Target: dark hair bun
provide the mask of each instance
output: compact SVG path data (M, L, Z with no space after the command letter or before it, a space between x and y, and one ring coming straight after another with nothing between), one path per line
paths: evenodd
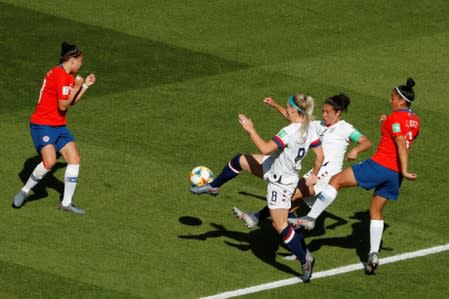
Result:
M338 95L341 103L344 108L344 110L347 110L347 108L349 105L350 101L349 97L342 93L341 93Z
M407 87L410 88L414 87L415 86L415 82L412 78L408 78L406 84Z
M350 101L349 97L342 93L338 94L328 98L327 98L324 103L325 104L331 105L335 111L347 111Z
M74 54L75 53L78 51L79 51L76 46L69 43L65 41L64 41L61 46L61 57L63 57Z

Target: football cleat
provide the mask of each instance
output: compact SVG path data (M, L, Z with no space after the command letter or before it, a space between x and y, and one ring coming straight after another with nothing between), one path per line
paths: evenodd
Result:
M219 188L217 187L213 187L209 184L206 184L206 185L191 187L190 191L195 194L199 195L204 194L208 194L214 196L218 195L219 193Z
M314 258L309 250L310 249L306 249L306 260L309 261L314 264L315 259Z
M296 261L297 259L296 255L292 254L290 255L284 256L283 259L289 261Z
M86 213L83 209L76 207L72 202L71 204L67 206L63 206L62 203L59 207L60 210L70 212L81 215L87 214Z
M306 263L301 265L303 273L303 275L299 277L304 281L302 282L309 282L312 276L313 267L315 262L315 260L312 256L312 260L306 259Z
M307 248L306 250L306 261L314 262L314 258L311 253ZM288 261L292 261L297 260L299 259L295 256L297 255L291 254L293 255L284 256L283 259Z
M378 266L379 265L379 261L378 254L377 252L371 252L368 257L368 261L365 267L365 270L366 274L374 274L374 272Z
M21 208L25 202L28 196L29 195L25 192L21 190L14 196L12 206L14 208Z
M315 219L311 217L307 216L302 216L304 217L294 218L288 218L288 222L292 224L294 224L293 225L295 229L303 228L307 230L311 230L314 228L315 224Z
M243 212L237 208L235 207L233 207L232 211L235 216L243 221L247 227L248 228L250 229L256 226L257 225L259 221L257 217L252 213L247 213Z

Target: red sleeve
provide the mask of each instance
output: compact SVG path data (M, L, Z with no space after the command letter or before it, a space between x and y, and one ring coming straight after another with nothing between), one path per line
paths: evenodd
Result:
M400 117L404 114L402 113L392 113L388 118L387 129L389 132L393 137L404 136L406 133L405 121L404 121L403 117Z
M62 72L58 72L54 77L55 83L57 90L57 95L58 99L63 100L69 99L68 98L73 86L74 79L72 75L68 75Z

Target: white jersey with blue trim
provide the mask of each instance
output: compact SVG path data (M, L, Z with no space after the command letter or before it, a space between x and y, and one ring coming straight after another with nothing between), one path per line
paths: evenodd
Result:
M340 172L342 169L346 151L350 142L350 137L353 133L358 132L351 124L343 120L341 120L331 126L327 126L324 121L312 121L309 126L313 128L320 137L323 151L324 153L324 160L323 165L328 173L334 174Z
M299 179L299 172L301 168L301 162L308 152L310 146L314 147L320 145L320 139L315 129L309 126L304 132L301 132L302 123L293 123L283 128L271 139L277 144L279 149L269 157L273 161L269 170L265 173L264 178L271 183L277 183L283 185L294 185L295 187Z

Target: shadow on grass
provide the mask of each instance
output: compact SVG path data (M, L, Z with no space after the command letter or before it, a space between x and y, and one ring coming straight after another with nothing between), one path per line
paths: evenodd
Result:
M355 249L356 252L361 262L366 262L370 247L370 219L369 210L356 212L350 218L358 221L351 225L352 229L352 233L346 236L329 238L313 239L308 245L309 250L313 252L318 250L324 246L330 246L351 249ZM319 217L316 221L318 230L322 221L318 219L325 217ZM382 244L380 250L392 251L394 249L383 247ZM385 222L384 231L390 226ZM313 230L309 235L314 235Z
M45 176L36 186L32 189L31 194L26 200L25 204L48 197L47 187L56 191L60 194L59 199L61 201L63 196L64 188L64 183L55 177L54 174L58 169L66 167L66 163L57 162L53 169L48 173ZM40 156L35 156L27 159L24 164L23 168L18 175L24 185L26 183L34 169L41 161Z
M179 238L183 239L205 241L210 238L220 238L224 237L234 240L230 241L225 240L224 243L230 246L238 249L242 251L251 251L257 258L279 270L289 274L298 276L301 274L290 267L276 261L276 253L279 247L280 238L279 237L272 227L271 222L265 222L267 221L261 223L260 229L254 229L248 232L231 231L226 229L225 226L219 224L211 223L213 230L200 234L192 235L180 235ZM299 263L295 265L299 270Z
M294 270L276 261L276 253L280 246L286 248L280 241L278 234L273 230L270 219L264 219L259 222L259 229L252 230L248 232L229 231L222 225L213 223L209 224L215 229L204 233L195 235L182 235L177 237L184 239L191 239L204 241L210 238L215 238L226 237L234 240L237 242L223 241L229 246L237 248L243 251L251 250L255 256L264 262L269 264L276 268L289 274L298 275ZM346 236L329 238L315 238L307 245L308 249L312 252L319 250L322 246L331 246L355 250L361 262L366 262L370 247L370 235L369 233L370 221L369 209L365 211L356 212L350 218L358 221L351 225L352 229L352 233ZM346 225L349 222L343 218L328 212L324 211L316 221L314 230L302 232L305 238L325 236L327 229L333 230L342 225ZM305 215L309 209L305 204L301 204L297 212L298 215ZM265 200L265 197L241 191L239 194ZM390 251L394 249L383 247L381 243L381 250ZM390 226L385 223L384 231ZM333 223L325 225L329 220ZM286 253L281 256L290 255L290 253Z
M201 226L202 224L202 220L196 217L185 215L187 216L182 216L178 218L178 221L183 224L189 226Z

